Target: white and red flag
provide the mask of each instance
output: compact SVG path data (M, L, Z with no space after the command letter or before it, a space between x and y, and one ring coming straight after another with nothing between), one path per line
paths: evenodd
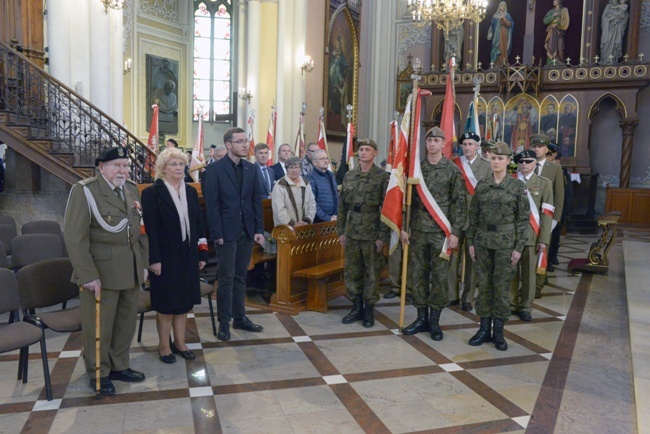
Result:
M296 138L294 145L294 155L295 155L301 158L305 157L306 151L305 146L304 123L304 112L301 112L299 119L299 126Z
M408 144L411 116L411 109L412 93L408 98L398 137L396 143L391 162L392 166L390 173L389 183L383 204L380 218L385 224L391 228L391 235L389 248L389 252L392 254L398 245L400 233L402 229L403 221L403 210L406 185L406 177L408 168L407 157L409 144ZM394 131L393 125L398 123L396 120L391 122L391 131Z
M147 147L152 151L154 155L157 155L158 148L159 132L159 108L157 104L153 104L152 107L153 112L152 117L147 144ZM149 172L153 178L155 175L155 159L148 156L145 160L145 170Z
M355 155L354 150L354 142L353 144L354 138L355 130L353 122L350 120L347 125L346 133L345 156L346 161L348 165L348 169L350 170L354 169L355 165L354 158Z
M445 95L442 112L441 123L440 127L445 134L445 144L442 150L443 155L447 158L451 160L453 151L453 145L457 140L455 122L454 118L455 110L454 72L455 66L454 55L449 60L448 68L449 70L447 77L447 82Z
M203 139L204 137L203 118L203 114L201 110L198 119L198 127L197 136L192 151L190 165L190 176L193 178L194 182L199 182L199 178L200 168L193 170L191 169L204 164L205 162Z
M274 155L275 151L275 133L276 129L277 117L276 107L272 106L271 116L270 117L267 135L266 144L269 146L270 154L269 160L267 162L267 166L273 166L275 157Z
M450 223L428 188L422 175L420 149L420 137L421 101L423 96L431 95L430 91L423 89L418 89L418 94L415 105L415 112L413 141L410 145L410 150L409 154L410 164L409 176L417 180L416 188L419 196L428 212L443 231L446 237L443 246L440 257L448 260L452 250L448 246L449 238L452 234L451 232L452 228Z
M391 172L395 162L396 150L398 146L400 138L400 124L397 120L393 120L390 124L390 140L388 150L388 154L386 162L386 171ZM410 112L409 115L410 118Z
M251 113L247 122L247 139L249 142L249 147L247 157L249 161L253 162L255 161L254 152L255 143L254 140L254 130L255 110L251 110Z

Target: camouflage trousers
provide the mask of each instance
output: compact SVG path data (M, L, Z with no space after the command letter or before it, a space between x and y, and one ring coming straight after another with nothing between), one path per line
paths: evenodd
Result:
M382 266L383 254L377 252L375 241L371 240L354 240L347 237L344 253L345 264L344 275L347 292L350 298L354 300L358 295L362 295L365 304L375 304L379 299L379 276Z
M532 308L532 303L535 296L536 274L536 269L537 255L535 251L535 246L525 246L516 268L516 272L511 284L510 291L510 296L511 310L519 312L523 311L531 313Z
M413 287L414 307L421 307L429 306L434 310L440 310L447 306L448 300L448 277L449 261L441 258L440 255L445 237L443 232L421 232L413 230L410 239L409 264L409 270Z
M459 245L458 249L454 251L450 259L448 282L449 286L448 293L449 300L458 300L460 295L463 303L473 303L477 290L477 284L476 275L473 268L473 264L468 251L469 247L465 241L465 232L463 232L459 238ZM461 247L465 252L465 269L462 295L460 292L460 286L459 277L462 272L462 252Z
M399 242L394 252L389 255L388 264L390 284L391 284L391 290L399 294L401 293L402 269L402 264L403 252L401 242ZM411 273L407 268L407 293L412 293Z
M476 304L476 312L479 317L490 317L499 319L508 320L510 316L510 286L516 269L511 264L510 257L511 259L512 249L489 249L475 246L475 254L476 260L475 267L479 288Z

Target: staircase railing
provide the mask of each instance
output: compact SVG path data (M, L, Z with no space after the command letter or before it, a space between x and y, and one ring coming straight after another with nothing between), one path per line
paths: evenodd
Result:
M130 157L131 177L136 183L148 183L153 181L151 170L155 165L156 155L142 142L117 122L90 102L46 72L27 58L4 43L0 42L0 112L10 113L21 125L31 127L32 140L51 140L53 153L72 153L75 158L75 166L94 166L95 159L105 147L120 146L128 148Z

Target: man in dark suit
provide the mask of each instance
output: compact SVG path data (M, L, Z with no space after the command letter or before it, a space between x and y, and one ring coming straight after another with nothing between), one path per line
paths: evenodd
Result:
M288 158L292 156L292 150L289 144L284 143L280 146L278 150L278 163L270 167L274 170L276 180L280 180L286 175L286 171L285 162Z
M205 173L205 188L206 208L209 230L215 242L215 249L219 260L217 301L219 325L218 339L225 341L230 339L230 319L233 318L233 328L254 332L261 332L263 327L255 324L245 316L245 297L247 268L251 257L254 242L264 244L261 197L260 171L255 165L245 160L248 150L248 142L246 133L243 129L235 127L227 130L224 135L224 142L228 152L224 158L208 166Z
M255 144L254 153L256 161L255 165L259 172L260 192L261 190L262 199L269 199L276 180L274 171L267 164L270 157L270 149L268 145L264 143Z
M140 195L136 184L129 180L129 161L126 149L121 147L107 148L96 159L95 164L99 171L97 176L80 181L72 187L65 212L65 241L73 270L72 282L83 287L80 298L85 369L90 379L90 388L95 390L95 368L97 362L95 356L95 299L100 298L101 309L100 318L101 331L100 340L100 393L107 396L116 393L111 380L130 382L143 382L146 375L130 368L129 349L135 332L138 301L140 287L147 279L147 267L149 263L147 235L140 231L141 217Z

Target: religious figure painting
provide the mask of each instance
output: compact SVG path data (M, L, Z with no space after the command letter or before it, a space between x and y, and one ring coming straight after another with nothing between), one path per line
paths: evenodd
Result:
M540 123L539 132L548 136L554 143L558 143L558 118L559 112L558 107L559 105L557 100L554 96L550 95L541 102Z
M539 106L538 102L532 97L526 94L522 94L508 101L505 108L506 113L505 116L504 141L510 145L513 152L518 153L530 147L530 139L531 135L538 132Z
M490 59L492 64L497 67L509 64L508 58L510 54L512 46L512 40L514 29L514 21L508 12L505 0L498 3L498 9L491 19L487 37L491 41L491 52Z
M600 55L602 63L617 63L623 54L622 49L623 38L628 24L629 16L627 0L610 0L608 4L606 5L601 17L601 32Z
M477 115L479 127L479 134L482 140L485 138L486 128L486 120L487 104L485 100L480 96L477 100Z
M558 143L561 152L564 157L574 157L576 153L575 149L576 145L578 120L578 103L575 97L571 95L567 95L560 101L560 113L558 121Z
M543 17L543 22L546 27L545 49L547 58L546 65L562 65L565 60L565 42L564 35L569 26L570 19L568 9L563 6L563 0L553 0L553 8Z
M402 112L405 110L408 97L411 93L413 89L413 85L411 80L406 81L400 80L397 85L397 99L396 110Z
M164 133L178 133L178 77L179 63L178 61L147 54L146 57L146 77L147 121L146 126L148 132L151 121L152 111L151 106L158 103L159 111L159 132Z
M493 97L487 105L488 107L486 119L485 136L483 138L496 141L503 141L504 115L504 102L498 97Z
M345 136L348 119L346 109L347 105L353 105L353 123L356 118L356 96L357 92L356 85L356 76L358 72L358 42L355 22L347 4L341 3L333 12L330 19L327 43L328 51L324 97L326 109L326 129L328 134Z

